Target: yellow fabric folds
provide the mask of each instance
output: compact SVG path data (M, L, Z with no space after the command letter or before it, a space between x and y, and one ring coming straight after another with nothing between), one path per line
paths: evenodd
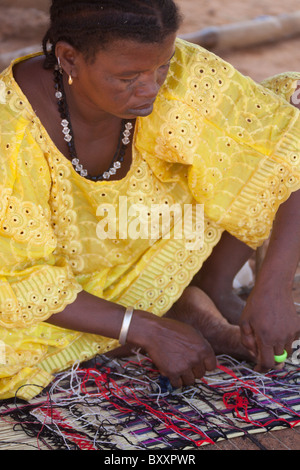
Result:
M165 161L188 165L188 186L197 201L203 203L207 217L239 239L253 247L257 247L268 237L276 211L281 203L294 191L299 189L300 131L300 114L298 109L290 105L289 101L300 78L300 73L284 74L265 81L263 85L258 85L251 79L243 76L231 66L206 50L181 42L174 61L176 73L172 73L159 97L154 113L141 123L141 131L138 136L137 147L143 152L156 175L162 180L167 180L169 175L165 171Z
M99 297L161 315L171 307L218 242L224 229L255 248L269 235L278 206L300 187L299 160L300 112L288 103L296 88L300 74L291 73L272 78L260 85L243 76L227 63L202 48L178 40L168 77L158 96L152 116L137 120L133 146L133 161L129 174L120 181L91 182L78 175L70 163L57 149L13 77L13 64L0 75L0 385L0 398L12 397L18 389L18 397L29 399L52 380L53 374L70 366L73 362L87 359L115 347L117 342L108 338L65 330L47 324L47 319L75 301L79 292L83 289ZM172 213L169 230L156 237L130 236L132 229L138 236L138 215L130 213L130 208L143 206L149 214L155 204L159 209L190 206L194 215L198 204L203 205L204 213L201 228L195 223L192 230L196 240L201 231L202 243L197 249L191 249L188 236L175 237L181 220L177 213ZM128 217L125 235L120 223L125 213ZM109 237L102 236L107 229L115 236ZM160 212L157 225L163 229Z

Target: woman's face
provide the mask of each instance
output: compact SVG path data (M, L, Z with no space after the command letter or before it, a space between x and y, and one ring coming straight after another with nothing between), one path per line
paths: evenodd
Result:
M115 40L104 50L100 50L92 64L87 63L81 54L77 54L72 71L73 80L72 93L81 104L90 107L91 113L104 112L123 118L130 119L151 114L156 97L167 76L171 59L175 51L175 43L176 35L171 34L162 43L154 44L144 44L129 40Z

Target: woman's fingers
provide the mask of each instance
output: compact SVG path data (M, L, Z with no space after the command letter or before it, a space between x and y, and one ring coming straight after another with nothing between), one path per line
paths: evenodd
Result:
M255 356L257 356L258 352L258 350L255 336L250 324L246 321L242 321L240 325L241 335L241 341L244 347L248 349Z
M216 366L216 358L213 349L204 337L191 326L171 319L164 319L159 322L159 327L155 335L152 336L152 340L146 350L156 366L162 375L168 377L173 387L178 388L185 386L194 384L196 379L201 379L207 371L213 370Z

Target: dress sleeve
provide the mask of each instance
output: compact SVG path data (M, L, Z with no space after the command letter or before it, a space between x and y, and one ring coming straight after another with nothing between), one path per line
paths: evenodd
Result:
M0 163L1 167L0 180L0 326L7 328L23 328L48 319L52 314L62 311L66 305L73 302L81 289L66 259L55 255L56 240L51 223L51 211L48 204L51 185L49 170L46 161L37 141L27 129L21 117L17 123L11 119L10 114L6 114L4 106L0 107Z
M140 137L137 144L157 176L163 180L170 181L178 175L178 165L184 165L189 188L197 202L203 204L206 216L227 231L250 246L255 248L268 238L279 205L287 199L292 192L300 189L300 111L289 102L300 78L300 73L290 73L267 80L261 85L240 73L229 64L213 54L197 46L179 42L168 79L157 101L154 113L140 123Z

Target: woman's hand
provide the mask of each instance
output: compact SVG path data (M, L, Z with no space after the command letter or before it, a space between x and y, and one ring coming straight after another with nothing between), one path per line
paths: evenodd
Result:
M274 368L275 364L274 355L282 355L285 349L290 356L293 349L292 345L295 340L299 338L300 330L300 318L296 311L293 300L291 290L283 288L273 288L270 292L267 287L261 288L258 284L253 290L247 302L240 321L242 340L243 345L248 349L253 352L257 360L257 365L256 370L263 372Z
M256 354L259 369L265 370L275 366L274 355L281 355L285 349L290 354L293 341L299 337L300 328L299 319L293 302L292 291L294 277L300 258L300 189L291 195L286 202L279 207L265 257L256 280L255 286L248 300L242 315L240 323L243 344Z
M191 326L169 318L161 318L151 313L140 310L135 310L128 332L127 341L130 347L138 347L143 349L147 352L162 375L168 377L171 383L175 388L193 384L196 379L200 379L207 371L212 370L216 367L216 360L214 352L204 337ZM78 296L75 302L67 306L63 312L54 315L47 321L60 327L103 336L118 339L124 315L124 307L99 298L83 291Z
M143 314L138 311L129 330L128 339L129 343L138 344L144 348L162 375L167 377L174 388L178 388L194 384L195 380L203 377L207 371L215 370L216 366L216 358L212 348L202 335L197 332L193 327L184 323L168 318L150 317L145 318L143 328L141 321Z

